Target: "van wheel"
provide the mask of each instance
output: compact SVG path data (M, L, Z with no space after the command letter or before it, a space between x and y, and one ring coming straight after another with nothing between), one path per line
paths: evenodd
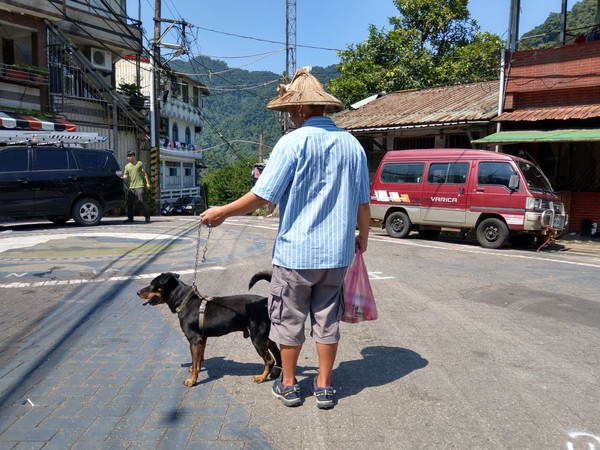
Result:
M423 239L433 239L437 238L440 234L441 230L428 229L424 229L422 230L418 230L418 232L419 236Z
M526 234L516 234L509 237L509 241L512 246L519 248L525 248L531 245L535 241L536 237L532 235Z
M485 248L496 249L502 247L508 238L509 232L508 228L502 220L495 218L489 218L482 221L477 228L476 235L477 240L480 245Z
M412 228L412 224L407 214L401 211L397 211L390 214L387 218L385 223L385 227L387 232L390 237L397 238L403 238L407 236Z
M84 198L77 201L73 209L73 219L78 225L85 226L90 226L98 224L102 218L103 212L101 204L97 200L90 198Z

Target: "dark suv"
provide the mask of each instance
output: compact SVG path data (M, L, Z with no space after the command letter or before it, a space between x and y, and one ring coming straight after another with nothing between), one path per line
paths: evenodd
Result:
M107 210L124 207L124 191L120 168L112 152L108 150L73 148L57 146L0 146L0 217L23 218L31 218L44 217L57 224L63 224L72 218L78 225L97 225Z

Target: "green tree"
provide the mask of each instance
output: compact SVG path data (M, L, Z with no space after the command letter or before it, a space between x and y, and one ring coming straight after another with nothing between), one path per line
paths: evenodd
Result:
M207 192L208 200L208 205L222 205L235 200L250 190L251 186L251 172L252 164L250 160L245 160L234 164L228 165L216 170L209 171L203 178L204 186Z
M500 56L503 44L498 36L490 33L480 33L478 24L470 17L467 7L468 0L393 0L400 14L388 19L392 28L389 32L384 29L378 30L373 24L369 28L369 35L363 43L352 45L340 52L339 77L332 80L329 85L331 92L348 105L375 93L496 79L499 77Z

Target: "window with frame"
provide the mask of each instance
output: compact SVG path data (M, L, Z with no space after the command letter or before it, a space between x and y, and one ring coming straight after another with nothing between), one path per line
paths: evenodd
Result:
M199 102L200 95L200 91L198 87L197 86L193 86L192 91L192 106L197 107L201 106L200 105L200 100Z
M389 163L384 165L380 174L380 180L384 183L419 183L421 182L424 170L424 163Z
M478 168L478 174L477 183L480 185L502 185L508 187L511 175L517 175L512 166L507 162L480 162Z
M168 161L165 164L165 169L166 175L164 178L164 183L165 187L173 188L174 187L180 187L181 181L179 175L179 169L180 165L178 162Z
M469 163L465 162L466 163L432 163L429 168L427 180L428 184L465 184L467 179Z
M183 83L182 81L181 85L182 99L183 102L188 103L189 103L189 86L187 83Z
M39 147L34 149L34 159L35 169L39 171L50 170L73 170L77 168L74 158L70 151L64 148Z
M7 150L0 152L0 172L20 172L28 170L28 149L24 149L15 149Z

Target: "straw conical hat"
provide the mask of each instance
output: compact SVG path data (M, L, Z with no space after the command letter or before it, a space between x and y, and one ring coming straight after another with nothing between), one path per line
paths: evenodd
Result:
M341 101L325 91L322 85L317 78L310 74L310 69L306 68L297 70L290 84L286 86L280 84L278 88L279 96L273 99L267 104L267 108L285 112L289 106L298 105L320 105L325 106L325 112L335 112L343 110L343 105Z

